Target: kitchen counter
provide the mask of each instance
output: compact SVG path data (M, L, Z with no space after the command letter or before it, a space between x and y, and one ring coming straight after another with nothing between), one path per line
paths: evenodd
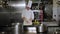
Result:
M41 22L48 26L55 26L53 27L58 26L58 23L57 22ZM27 25L30 27L36 26L34 25ZM37 26L38 26L38 25L37 24Z
M26 33L29 34L37 34L35 33ZM40 34L47 34L45 33L37 33ZM48 34L49 34L49 33L48 32Z

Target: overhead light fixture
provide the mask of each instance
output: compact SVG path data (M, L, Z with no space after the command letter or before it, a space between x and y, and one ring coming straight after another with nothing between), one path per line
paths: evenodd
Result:
M25 4L13 4L12 6L18 7L23 6L25 6Z

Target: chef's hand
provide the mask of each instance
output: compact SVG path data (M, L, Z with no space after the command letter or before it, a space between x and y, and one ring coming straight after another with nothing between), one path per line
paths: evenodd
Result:
M24 18L23 16L23 20L26 20L25 16Z
M30 22L24 17L23 19L28 23Z
M29 21L25 21L28 23L29 23Z

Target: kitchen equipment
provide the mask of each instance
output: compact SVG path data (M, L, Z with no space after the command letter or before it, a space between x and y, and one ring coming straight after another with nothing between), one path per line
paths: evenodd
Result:
M60 34L60 29L58 29L53 33L56 34Z
M1 32L0 33L1 34L9 34L5 31Z
M37 34L37 31L35 26L25 26L26 29L25 29L25 33L24 34ZM27 30L27 31L26 31Z
M23 27L22 23L16 22L18 23L12 23L12 28L11 26L12 30L11 28L11 34L23 34Z
M1 34L6 34L6 32L1 32Z
M11 1L8 0L7 2L8 6L4 7L2 7L4 6L0 7L0 17L1 15L0 20L0 31L2 31L9 30L5 28L5 26L8 27L5 25L9 25L14 22L11 21L17 21L21 23L22 23L21 12L25 9L25 5L26 5L24 0L9 0ZM3 1L6 2L4 0ZM15 20L12 20L13 19ZM3 27L4 27L4 28L3 29ZM2 0L1 0L1 1L2 1Z
M0 17L1 15L0 20L0 26L4 26L9 24L10 22L11 24L10 19L17 19L13 17L17 17L20 22L19 18L20 20L21 18L21 13L24 9L25 11L25 5L26 5L24 0L18 1L19 0L15 1L8 1L7 0L8 4L7 8L2 7L4 8L0 7ZM3 1L4 1L5 0L3 0ZM18 14L18 15L17 16L17 14Z
M37 33L46 33L47 34L47 26L41 23L37 28Z
M21 13L23 9L24 10L25 10L25 6L26 6L25 0L20 0L22 1L8 1L8 8L12 10L12 7L14 11L15 9L14 13L15 12Z

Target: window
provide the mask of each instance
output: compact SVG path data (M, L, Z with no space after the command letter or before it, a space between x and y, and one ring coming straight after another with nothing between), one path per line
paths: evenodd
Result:
M31 9L34 10L38 10L39 9L38 4L39 3L32 3L32 5Z

